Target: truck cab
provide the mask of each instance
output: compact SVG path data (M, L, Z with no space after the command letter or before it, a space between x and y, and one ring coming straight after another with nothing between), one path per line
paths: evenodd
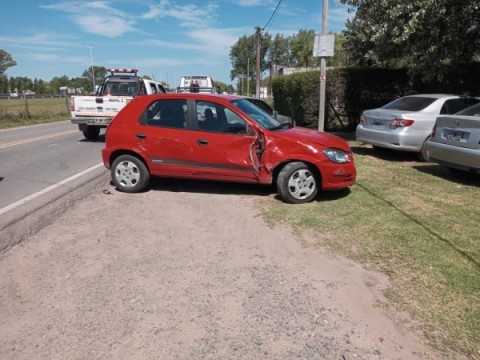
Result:
M151 80L142 78L137 75L138 71L137 69L107 69L110 74L105 80L105 81L101 86L97 88L96 96L129 96L133 97L139 95L165 93L166 92L163 86L158 82Z

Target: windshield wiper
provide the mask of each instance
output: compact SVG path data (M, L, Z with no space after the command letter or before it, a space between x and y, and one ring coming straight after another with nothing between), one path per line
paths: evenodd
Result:
M293 127L293 124L289 122L286 122L272 128L269 128L269 130L273 131L287 128L289 129Z

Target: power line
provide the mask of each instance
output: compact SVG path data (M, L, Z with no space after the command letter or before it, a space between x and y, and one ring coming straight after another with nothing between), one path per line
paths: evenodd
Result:
M265 28L268 32L268 28L267 27L271 26L271 25L273 22L273 20L277 13L281 4L282 0L279 0L275 9L270 18L267 22L263 28L264 30Z

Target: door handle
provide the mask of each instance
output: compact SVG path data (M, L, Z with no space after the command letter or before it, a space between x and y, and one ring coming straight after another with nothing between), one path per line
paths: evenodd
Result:
M198 145L208 145L208 140L204 139L198 139L197 142Z
M142 133L138 133L137 132L136 137L140 139L145 139L147 137L146 134Z

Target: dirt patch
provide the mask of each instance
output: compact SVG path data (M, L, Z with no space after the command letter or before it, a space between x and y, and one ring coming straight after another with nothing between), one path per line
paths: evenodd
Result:
M5 359L368 359L427 359L439 358L414 335L406 333L375 305L383 300L382 291L388 287L387 278L380 274L366 271L352 261L330 257L309 246L313 239L300 239L290 228L283 226L271 228L263 222L254 205L257 196L227 193L153 190L133 195L118 193L109 186L105 194L100 191L76 204L50 225L20 244L11 248L0 256L0 335L0 358Z

